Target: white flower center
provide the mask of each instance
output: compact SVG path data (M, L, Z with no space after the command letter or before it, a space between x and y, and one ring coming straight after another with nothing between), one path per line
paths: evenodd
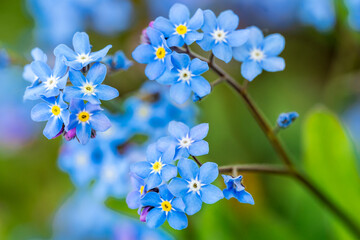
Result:
M95 95L95 86L89 83L87 83L83 85L82 88L82 92L87 95Z
M217 28L219 29L214 30L211 34L214 39L215 39L215 43L224 42L226 43L227 42L226 37L227 39L227 32L224 31L224 30Z
M194 141L195 140L192 140L187 134L186 137L183 138L178 140L179 142L179 146L180 144L179 148L189 148L190 146Z
M194 192L200 195L200 190L203 185L204 187L204 184L203 184L196 178L189 181L188 180L189 185L188 186L189 189L188 192Z
M90 58L89 54L78 54L77 58L76 59L77 61L83 64L86 62L91 61L91 56Z
M46 87L47 90L51 90L55 88L56 86L57 88L58 80L60 78L57 78L51 75L44 83Z
M188 83L189 83L189 80L190 82L192 76L193 76L191 72L187 67L186 69L184 69L178 70L179 73L178 74L179 78L178 81L182 81Z
M137 111L137 115L142 118L147 118L150 114L150 110L149 106L145 105L143 105L139 107Z
M255 49L257 48L253 49L250 53L250 58L255 61L260 61L264 59L265 55L263 51L259 49Z

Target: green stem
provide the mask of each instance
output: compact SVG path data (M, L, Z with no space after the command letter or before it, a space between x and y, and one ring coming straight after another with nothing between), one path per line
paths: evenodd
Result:
M237 165L223 166L219 167L219 172L222 174L230 174L240 172L257 172L262 173L277 174L290 175L291 173L288 169L283 167L284 166L278 166L259 164L245 164L241 165ZM232 176L235 177L237 176Z

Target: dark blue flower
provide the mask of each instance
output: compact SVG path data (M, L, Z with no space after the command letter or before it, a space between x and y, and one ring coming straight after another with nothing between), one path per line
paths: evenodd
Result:
M89 140L91 136L92 128L96 131L104 132L112 126L109 120L101 111L100 105L97 105L89 103L85 104L83 100L77 99L72 99L70 105L70 110L71 112L69 124L66 129L66 131L76 128L76 135L78 139L81 144L86 144Z
M60 57L64 56L66 65L76 70L80 70L84 67L91 63L101 61L102 59L107 53L112 46L110 44L101 50L96 52L91 52L91 48L92 48L90 44L89 37L85 32L75 32L73 39L73 44L74 50L70 49L67 45L61 44L54 49L55 56Z
M85 77L80 71L70 69L69 77L71 82L75 86L70 86L65 88L64 93L64 100L70 102L70 100L75 98L84 100L88 101L93 104L100 104L100 100L111 100L119 95L118 91L114 88L107 85L101 84L104 80L106 75L107 70L105 65L100 63L95 63L90 69Z
M148 213L146 217L146 222L148 226L152 228L156 228L160 226L167 220L170 226L175 229L181 230L187 227L188 223L187 217L184 212L184 205L183 201L179 198L173 196L169 191L165 185L159 186L159 193L151 192L147 193L141 200L141 204L144 206L149 206L153 207Z
M149 39L150 44L144 44L146 43L140 45L133 51L132 55L134 59L138 62L143 64L147 64L145 71L145 75L151 80L156 79L162 75L166 69L166 68L171 69L171 57L172 51L167 45L165 38L161 32L151 27L146 28L146 33Z
M158 79L156 81L162 84L171 85L170 92L170 96L176 103L181 104L185 103L190 96L192 90L197 96L203 97L209 94L211 90L211 87L209 83L205 78L200 75L209 70L209 68L207 63L196 58L190 61L190 57L187 54L172 53L172 63L174 67L170 70L166 72Z
M131 65L132 67L133 62L128 59L127 58L124 53L124 52L120 50L116 52L115 53L113 56L107 56L103 58L102 62L104 62L110 69L115 70L127 70Z
M249 40L243 46L237 47L233 49L233 55L236 60L243 62L241 68L241 72L243 77L248 80L251 81L260 74L261 74L263 69L270 72L282 71L285 67L285 63L284 59L278 56L283 50L285 46L285 40L283 36L279 34L272 34L266 37L265 40L262 31L254 26L248 28L249 32Z
M35 121L39 122L43 121L47 121L46 127L44 128L43 133L49 140L57 136L62 129L64 124L67 125L69 121L69 117L70 113L69 114L68 106L63 100L61 95L57 98L53 97L49 98L42 98L45 102L40 103L34 106L31 111L31 118Z
M188 215L192 215L196 213L200 210L202 206L202 201L208 204L212 204L218 201L224 197L222 191L217 187L211 184L218 176L219 172L217 164L210 162L205 163L199 168L195 162L189 159L181 158L178 163L178 169L179 173L182 178L174 178L170 183L168 187L170 191L174 196L182 198L186 206L185 211Z
M277 120L277 125L281 128L286 128L292 124L299 116L300 115L296 112L290 112L288 113L284 113L280 114Z
M232 12L234 11L228 10L223 12L216 18L215 14L210 10L204 10L204 23L201 29L203 30L204 34L203 39L197 42L203 50L208 51L212 50L213 54L218 58L228 63L232 58L232 48L241 46L247 41L249 32L246 30L236 30L239 22L239 17Z
M243 203L254 204L254 200L251 194L245 191L245 188L242 183L242 176L239 176L235 178L227 175L221 175L224 179L225 184L227 188L223 190L224 197L229 200L231 198L236 198L239 202Z
M204 34L197 32L203 24L204 18L202 9L198 9L192 18L190 20L190 14L189 10L186 6L182 4L176 3L170 9L169 15L169 19L162 17L158 17L154 22L154 28L162 32L167 39L167 42L170 47L175 46L181 47L185 43L188 45L192 44L194 41L201 40Z

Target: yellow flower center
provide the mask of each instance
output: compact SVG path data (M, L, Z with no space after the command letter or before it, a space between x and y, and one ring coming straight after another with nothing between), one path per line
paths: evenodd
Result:
M184 25L180 25L176 27L176 31L179 35L183 35L187 33L187 27Z
M163 47L159 47L156 51L156 57L159 59L163 59L165 57L166 53L165 49Z
M84 111L85 112L80 112L78 115L78 117L79 121L83 122L87 122L88 121L90 117L89 113Z
M52 114L56 116L60 114L60 110L61 111L59 106L54 105L51 110L52 113L54 113Z
M167 201L163 201L161 204L161 206L163 210L164 211L168 212L171 211L172 207L171 203Z
M144 186L141 186L140 189L140 194L142 195L144 192Z
M159 161L158 161L154 163L152 167L155 172L160 172L162 168L163 164Z

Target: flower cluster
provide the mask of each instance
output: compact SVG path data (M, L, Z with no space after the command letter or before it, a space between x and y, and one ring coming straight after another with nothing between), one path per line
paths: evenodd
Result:
M211 86L207 80L201 75L209 69L208 63L212 60L206 61L195 58L191 60L189 45L196 43L205 51L211 51L215 57L227 63L233 58L242 63L241 72L244 78L251 81L264 70L271 72L282 71L285 67L285 63L284 59L277 56L283 51L285 44L284 38L279 34L272 34L265 38L260 30L255 27L237 30L239 20L238 16L230 10L222 12L217 18L211 10L204 10L198 9L191 18L188 8L182 4L174 4L169 11L169 18L159 17L144 30L142 36L142 44L135 49L132 54L133 58L139 63L146 64L145 75L151 80L155 80L162 84L171 86L170 91L170 95L173 100L178 103L184 103L190 96L192 91L194 94L193 100L198 100L208 95L211 91ZM183 45L186 49L182 49Z
M74 50L63 44L56 47L54 51L55 59L55 64L52 70L47 63L47 57L38 47L31 52L34 60L31 64L25 66L23 78L32 83L26 90L24 98L33 100L42 99L42 102L34 106L31 112L31 118L36 122L47 121L43 134L49 139L55 138L63 134L68 141L76 137L81 144L86 144L90 139L95 137L97 131L103 132L110 128L111 124L109 120L102 112L100 105L102 100L106 101L116 98L119 94L116 89L104 84L102 84L106 76L107 70L106 66L100 62L112 46L110 45L101 50L96 52L92 52L88 35L84 32L76 32L73 38L73 46ZM73 86L69 86L68 79L72 85Z
M284 113L280 114L277 120L277 126L280 128L286 128L290 126L299 116L300 115L296 112L290 112L288 113Z

